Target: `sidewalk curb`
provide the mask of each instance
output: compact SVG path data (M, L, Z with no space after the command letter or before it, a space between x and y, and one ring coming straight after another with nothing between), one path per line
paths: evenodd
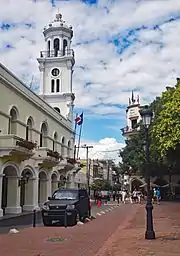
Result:
M141 207L142 206L137 207L139 208L133 209L133 213L132 215L127 217L120 226L118 226L115 232L107 239L103 245L94 256L104 256L108 249L113 247L111 246L117 241L118 237L118 236L123 229L124 229L129 225L130 221L132 221L136 214L140 211Z

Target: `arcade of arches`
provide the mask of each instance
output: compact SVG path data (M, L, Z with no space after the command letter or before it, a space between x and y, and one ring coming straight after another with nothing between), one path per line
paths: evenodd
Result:
M170 183L169 176L165 175L160 178L156 177L154 177L151 181L152 187L160 187L161 193L161 197L166 199L169 193L175 194L178 199L180 196L180 183L179 176L175 175L172 175L171 180L171 182ZM137 190L142 189L140 190L144 190L146 186L143 185L145 185L145 181L139 177L132 177L130 180L129 184L129 188L131 192L135 189Z
M140 186L143 185L143 181L139 180L141 179L135 178L131 180L130 187L130 191L133 191L134 189L139 190Z
M34 209L39 209L42 205L53 192L57 189L59 185L60 175L58 172L50 170L40 170L27 166L21 170L20 166L16 165L13 163L8 163L1 167L0 178L0 198L1 202L0 209L0 216L7 214L16 214L20 213L24 211L31 211Z

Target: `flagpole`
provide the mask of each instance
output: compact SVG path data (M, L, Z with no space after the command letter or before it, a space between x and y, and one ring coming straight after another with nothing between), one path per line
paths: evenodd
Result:
M77 158L78 160L79 153L80 143L82 130L82 125L81 123L80 129L78 143L77 154Z
M75 122L74 133L74 161L76 157L76 144L75 146L76 140L76 132L77 126L77 122ZM76 119L78 117L78 113L76 113Z

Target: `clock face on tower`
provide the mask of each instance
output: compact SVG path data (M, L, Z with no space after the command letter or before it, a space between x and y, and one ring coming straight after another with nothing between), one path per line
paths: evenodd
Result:
M58 68L54 68L51 73L53 77L54 76L58 76L60 74L60 70Z

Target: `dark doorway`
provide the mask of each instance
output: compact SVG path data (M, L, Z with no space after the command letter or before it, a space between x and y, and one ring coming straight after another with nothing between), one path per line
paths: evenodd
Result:
M3 176L2 185L2 200L1 207L3 210L3 215L5 215L5 209L7 206L7 200L8 186L8 178L5 176Z

